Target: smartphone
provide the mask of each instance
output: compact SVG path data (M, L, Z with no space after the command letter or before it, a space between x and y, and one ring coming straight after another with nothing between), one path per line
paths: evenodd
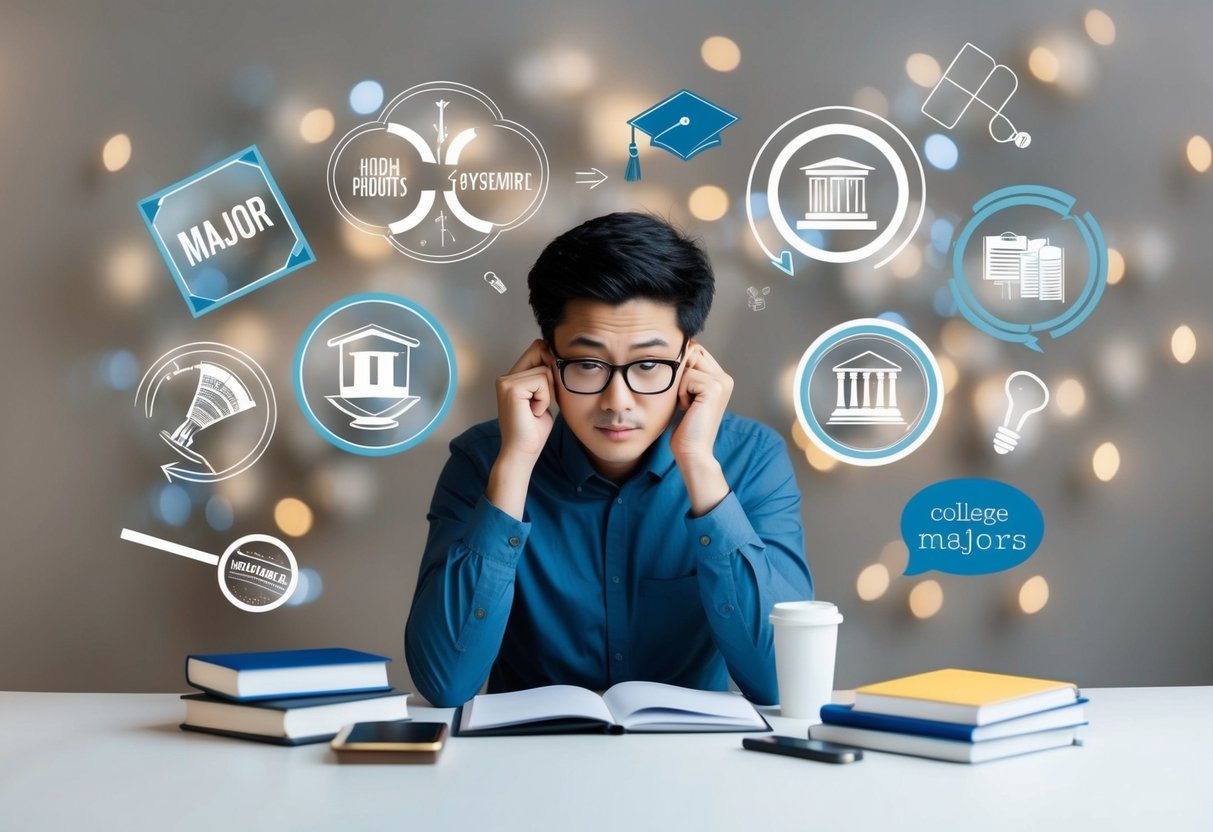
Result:
M420 722L408 720L378 722L362 722L345 726L331 742L331 746L338 754L339 760L343 762L434 762L442 748L448 732L448 725L444 722Z
M823 741L771 735L758 738L747 737L742 740L743 747L749 750L766 752L837 764L856 762L863 759L863 753L860 749Z

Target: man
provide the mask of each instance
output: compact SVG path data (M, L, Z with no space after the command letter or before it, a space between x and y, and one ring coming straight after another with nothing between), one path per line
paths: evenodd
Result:
M621 212L589 221L551 241L529 273L530 301L542 334L496 384L498 420L476 426L453 441L428 514L430 528L405 636L405 654L417 690L435 706L455 706L471 698L487 679L490 693L560 683L602 690L622 680L643 679L703 689L725 689L730 674L746 697L763 704L777 701L769 611L776 601L812 598L813 584L804 555L799 493L783 441L771 428L725 412L734 382L695 337L702 329L713 298L714 280L705 252L670 226L648 215Z

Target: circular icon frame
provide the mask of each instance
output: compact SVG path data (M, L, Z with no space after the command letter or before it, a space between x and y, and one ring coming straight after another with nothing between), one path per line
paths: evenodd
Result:
M321 436L332 445L350 453L365 456L388 456L405 451L425 440L444 419L454 400L457 384L457 372L454 348L448 335L436 318L424 308L407 298L386 293L361 293L340 300L326 308L308 325L300 339L294 359L292 374L297 401L306 418ZM333 432L316 413L307 394L304 376L304 366L309 348L318 330L334 316L347 309L364 304L382 304L406 311L427 327L442 348L447 368L445 391L443 401L430 420L418 431L402 440L382 445L366 445L353 442ZM370 435L384 435L384 430L372 429L366 432ZM325 396L332 403L334 396Z
M836 460L857 466L870 467L888 464L904 458L921 446L933 432L941 415L944 396L942 373L932 352L918 336L903 326L883 319L866 318L848 321L837 325L818 336L800 358L794 377L793 400L798 421L810 440L820 450ZM914 425L898 440L882 448L860 449L845 444L830 435L815 414L809 400L810 382L818 364L829 351L846 341L860 338L878 338L892 341L915 360L924 379L926 394L922 414Z

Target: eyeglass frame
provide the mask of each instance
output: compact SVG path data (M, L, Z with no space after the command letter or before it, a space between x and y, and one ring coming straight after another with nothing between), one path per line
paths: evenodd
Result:
M617 370L621 372L626 386L635 395L662 395L672 388L677 377L677 371L683 362L686 348L689 342L689 336L684 335L684 340L676 359L644 358L618 365L596 358L561 358L556 353L554 344L549 340L548 347L555 361L561 385L570 393L576 395L599 395L609 387ZM593 363L607 367L609 372L603 385L599 390L592 392L575 391L569 388L564 378L564 368L571 363ZM643 392L633 389L628 377L628 371L633 365L658 363L671 367L674 371L671 375L670 383L661 391Z

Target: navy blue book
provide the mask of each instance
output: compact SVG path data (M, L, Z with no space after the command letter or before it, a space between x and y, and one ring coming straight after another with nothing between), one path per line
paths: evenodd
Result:
M896 716L859 711L850 705L827 704L821 707L821 721L826 724L903 734L933 737L971 743L1086 724L1084 709L1087 699L1081 697L1073 704L980 726Z
M293 697L245 702L236 702L203 694L188 694L181 697L186 704L186 718L180 727L185 730L197 731L284 745L298 745L331 740L344 725L360 722L396 721L408 718L407 703L408 693L399 693L384 691L309 697Z
M389 658L345 648L310 649L199 655L187 656L186 677L189 685L217 697L240 701L302 696L388 690L387 665Z

